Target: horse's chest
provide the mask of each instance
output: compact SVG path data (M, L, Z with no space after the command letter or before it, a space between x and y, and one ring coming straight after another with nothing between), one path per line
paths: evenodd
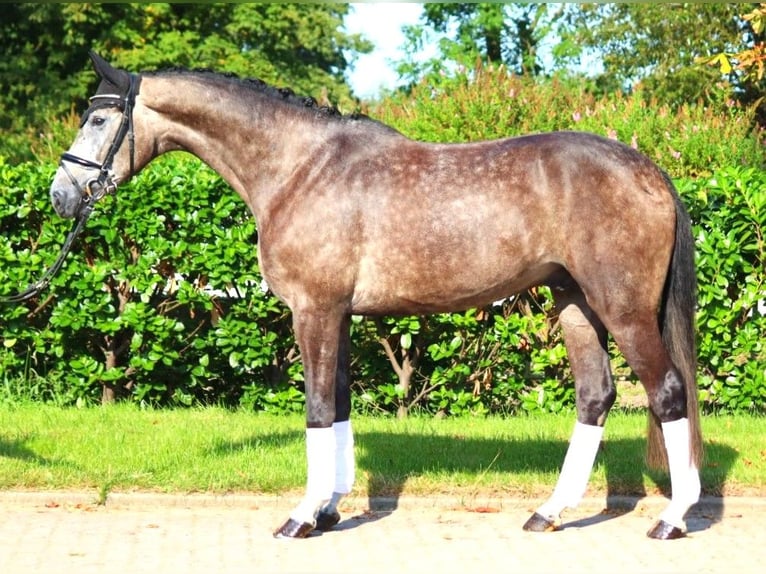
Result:
M299 232L293 229L274 235L267 233L259 235L259 257L262 274L272 291L281 299L291 306L305 300L341 300L351 291L355 266L352 243L334 236L320 233Z

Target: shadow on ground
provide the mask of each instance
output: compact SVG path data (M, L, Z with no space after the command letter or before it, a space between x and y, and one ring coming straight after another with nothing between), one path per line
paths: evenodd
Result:
M512 474L532 472L558 474L568 445L567 441L529 438L516 440L475 438L460 436L424 435L407 433L358 431L355 438L358 473L365 473L367 479L370 511L343 522L335 529L347 529L383 518L396 510L408 480L426 473L441 473L464 472L480 476L490 465L493 472ZM662 495L669 497L669 478L663 473L648 470L644 463L645 439L608 439L602 444L596 463L605 469L607 492L605 509L595 515L564 524L564 528L577 528L605 521L634 510L642 498L657 491L646 493L643 479L647 474ZM737 455L733 447L711 442L706 447L709 459L716 461L716 465L702 468L703 494L719 495ZM706 506L703 520L689 519L689 531L703 530L722 518L723 504ZM257 441L275 447L305 438L302 431L258 435ZM219 446L226 451L237 448L236 443ZM694 516L701 517L699 510Z
M0 457L24 461L33 462L42 466L46 466L51 464L51 462L35 453L33 450L26 446L29 437L22 439L15 439L11 440L0 437Z

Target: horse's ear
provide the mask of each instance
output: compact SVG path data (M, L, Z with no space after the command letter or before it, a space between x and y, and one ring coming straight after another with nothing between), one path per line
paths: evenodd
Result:
M123 70L119 70L115 68L99 55L95 51L91 50L89 54L95 70L98 75L102 78L102 86L107 83L120 92L127 91L130 81L129 74Z
M89 54L95 70L100 77L112 81L112 79L119 71L112 66L103 58L99 54L90 49Z

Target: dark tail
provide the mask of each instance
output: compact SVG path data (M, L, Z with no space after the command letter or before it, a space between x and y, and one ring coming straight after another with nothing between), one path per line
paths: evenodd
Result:
M660 326L663 341L676 368L683 379L686 393L687 412L690 428L690 448L692 459L699 469L703 448L699 412L697 381L696 377L697 363L695 318L697 299L697 286L694 257L694 242L690 218L670 178L664 174L669 189L675 202L676 214L675 243L665 285L660 313ZM659 419L649 410L647 464L653 468L667 469L667 458Z

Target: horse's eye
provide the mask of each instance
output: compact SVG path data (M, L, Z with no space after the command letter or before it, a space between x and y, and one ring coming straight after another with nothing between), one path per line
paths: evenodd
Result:
M105 122L106 121L104 117L98 116L93 116L92 123L95 126L102 126Z

